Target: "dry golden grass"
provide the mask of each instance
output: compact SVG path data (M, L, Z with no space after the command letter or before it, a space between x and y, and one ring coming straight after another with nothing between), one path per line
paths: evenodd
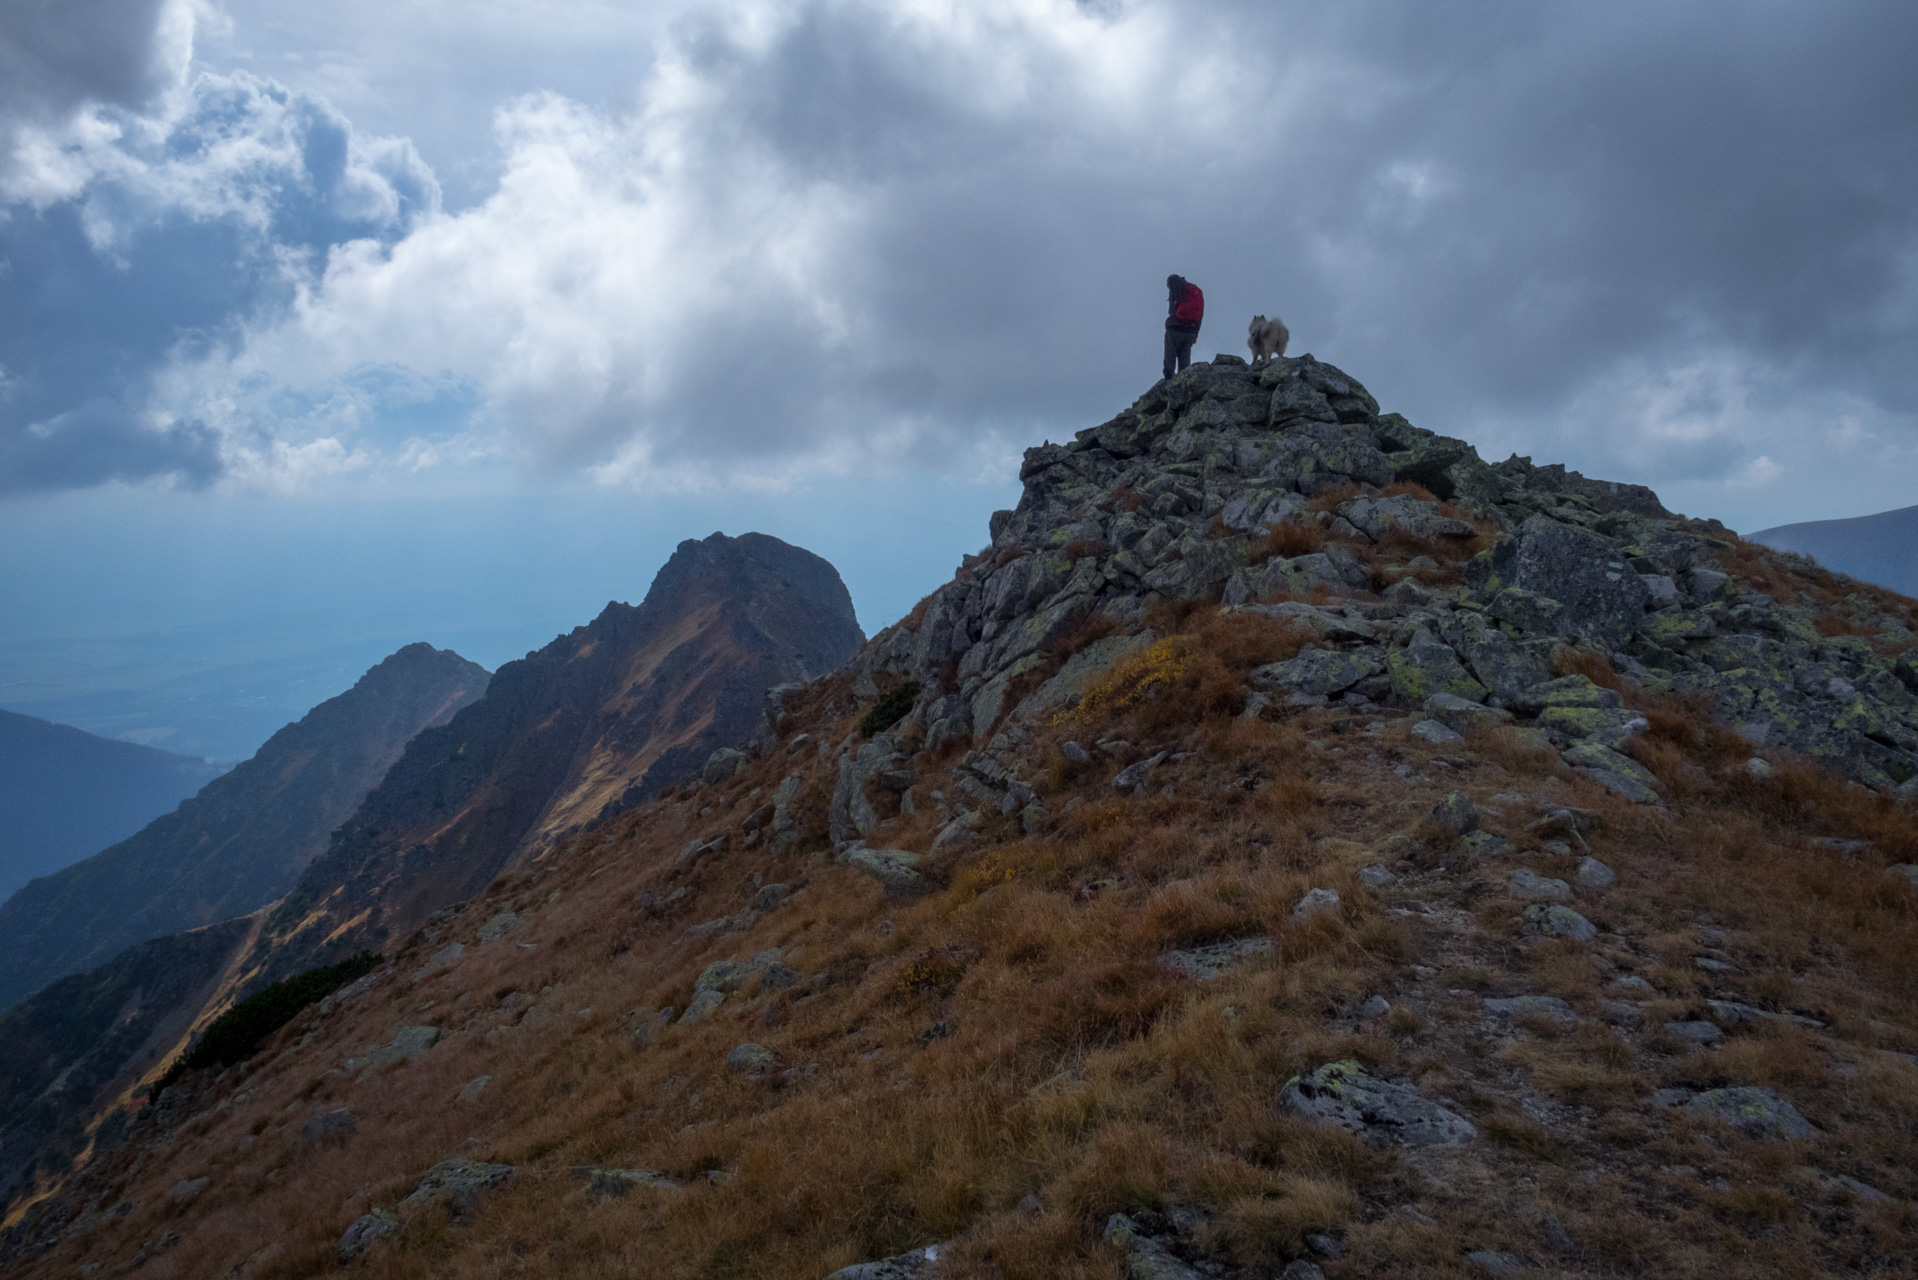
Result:
M380 987L305 1031L300 1023L222 1086L225 1105L204 1111L144 1153L112 1192L136 1207L17 1273L68 1276L87 1263L116 1266L171 1228L182 1240L146 1262L142 1275L295 1277L334 1273L339 1231L372 1205L395 1206L438 1159L504 1159L521 1172L465 1225L430 1210L350 1270L362 1276L806 1277L936 1240L956 1240L952 1275L1117 1280L1125 1263L1098 1240L1107 1214L1189 1204L1204 1212L1203 1246L1251 1274L1275 1274L1318 1231L1341 1235L1349 1250L1327 1275L1464 1276L1468 1248L1553 1259L1547 1217L1577 1242L1567 1272L1596 1275L1912 1275L1912 1213L1835 1203L1792 1173L1798 1163L1849 1173L1909 1202L1918 1192L1918 1068L1883 1051L1918 1053L1918 905L1881 867L1918 858L1908 813L1805 765L1755 784L1728 742L1684 703L1656 704L1643 756L1675 792L1665 812L1624 804L1498 731L1478 736L1457 768L1396 726L1337 734L1333 712L1265 723L1234 718L1246 669L1296 651L1302 637L1265 619L1200 610L1170 619L1166 654L1112 673L1118 690L1035 744L1054 827L927 860L935 890L903 905L825 854L823 807L835 766L811 747L758 761L725 788L696 787L633 812L490 889L453 927L469 949L454 969L414 984L409 975L444 939L409 943ZM1291 1073L1349 1055L1472 1116L1486 1139L1453 1155L1389 1157L1279 1113L1275 1093ZM1546 853L1491 796L1516 789L1593 809L1605 824L1587 839L1620 882L1575 904L1606 931L1589 947L1525 939L1512 868L1570 877L1576 858ZM1654 1087L1768 1084L1794 1100L1824 1136L1782 1148L1642 1104ZM1646 1026L1697 1015L1714 992L1830 1024L1737 1030L1709 1053L1599 1020L1617 973L1650 979ZM777 947L803 981L779 993L744 988L706 1021L632 1038L660 1007L684 1007L705 965ZM1442 849L1418 872L1420 818L1454 786L1471 793L1517 850L1474 866ZM1116 797L1106 784L1118 761L1073 767L1056 748L1066 735L1178 747L1141 795ZM738 828L788 772L806 778L806 843L784 856L743 844ZM1277 949L1202 985L1158 965L1162 950L1251 933L1273 934ZM416 1021L443 1026L446 1039L418 1061L358 1081L337 1064ZM1559 994L1586 1022L1487 1021L1461 992ZM687 1185L595 1202L574 1170L590 1164L659 1169ZM843 682L824 682L790 724L833 743L850 735L857 711ZM737 912L771 880L803 887L735 936L688 936L687 927ZM360 1115L360 1134L336 1147L308 1148L296 1136L308 1117L344 1105ZM924 850L935 826L928 772L914 789L920 816L892 818L883 842ZM723 1057L741 1041L764 1043L793 1074L729 1075ZM1343 911L1299 926L1289 910L1313 886L1338 890ZM503 941L477 945L472 931L508 905L525 921ZM690 838L733 831L727 847L686 865L673 859ZM1397 867L1405 883L1377 893L1355 879L1373 861ZM1810 841L1823 834L1872 840L1868 854L1849 858ZM200 1198L176 1204L165 1189L200 1174L213 1180ZM1732 979L1711 978L1691 962L1707 949L1737 967ZM1393 1014L1361 1024L1357 1006L1383 991ZM476 1102L455 1101L462 1082L493 1076ZM1608 673L1575 653L1566 669ZM1401 761L1433 780L1399 779Z

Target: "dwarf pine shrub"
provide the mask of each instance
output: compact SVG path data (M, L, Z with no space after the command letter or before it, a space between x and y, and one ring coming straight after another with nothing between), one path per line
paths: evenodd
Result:
M890 728L909 712L922 689L922 683L916 680L909 680L884 693L866 713L859 725L862 736L869 738Z
M364 951L336 964L318 967L272 984L233 1006L214 1020L190 1050L174 1063L155 1089L163 1089L186 1070L231 1066L254 1053L263 1041L309 1006L374 969L382 957Z

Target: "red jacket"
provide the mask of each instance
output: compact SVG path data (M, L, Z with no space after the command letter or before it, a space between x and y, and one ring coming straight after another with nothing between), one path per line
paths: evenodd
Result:
M1204 300L1202 290L1190 281L1181 280L1169 290L1167 328L1197 332L1201 327L1204 311Z

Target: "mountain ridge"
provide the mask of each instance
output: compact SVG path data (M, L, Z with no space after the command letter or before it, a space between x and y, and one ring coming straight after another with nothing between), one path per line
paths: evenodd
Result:
M64 974L91 969L137 942L249 913L286 892L338 824L347 818L417 731L449 716L483 692L488 673L455 654L417 643L402 648L371 668L349 690L323 702L272 736L254 755L124 841L22 888L0 905L0 1005L9 1005Z
M204 759L99 736L63 723L0 709L0 902L34 877L51 874L130 835L226 771L227 767Z
M1653 492L1476 451L1384 412L1348 374L1305 356L1255 371L1223 356L1154 387L1114 420L1027 454L1019 506L991 516L989 545L839 671L772 692L749 753L570 835L392 943L385 966L302 1014L257 1056L225 1073L189 1072L126 1121L124 1149L102 1153L7 1228L0 1250L34 1276L137 1260L154 1276L317 1274L716 1275L1357 1280L1368 1275L1702 1275L1731 1265L1784 1274L1898 1274L1909 1254L1918 1147L1907 1120L1918 1060L1918 849L1909 736L1918 707L1918 605L1665 510Z
M1855 517L1780 525L1746 535L1749 539L1778 549L1810 556L1828 568L1909 595L1918 594L1918 505Z

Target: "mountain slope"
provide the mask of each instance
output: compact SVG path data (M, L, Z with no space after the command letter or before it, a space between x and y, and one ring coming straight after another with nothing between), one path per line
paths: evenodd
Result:
M241 916L202 928L139 943L99 968L61 978L0 1015L0 1197L11 1197L22 1179L52 1150L68 1156L61 1140L73 1141L89 1112L111 1102L110 1088L128 1068L148 1069L161 1065L215 989L226 965L258 923Z
M281 974L363 948L379 951L440 908L477 892L504 870L525 865L568 834L636 804L690 775L717 747L742 745L758 726L765 690L842 666L863 640L846 589L829 562L774 538L752 533L681 543L638 607L612 602L596 620L498 672L486 696L442 727L419 736L269 920L272 973Z
M1666 511L1653 494L1513 458L1500 465L1379 409L1348 375L1304 356L1255 373L1230 358L1196 366L1069 445L1030 450L1019 508L992 516L992 544L842 670L780 694L743 770L681 787L561 840L390 948L388 965L299 1017L245 1065L184 1076L0 1239L0 1258L36 1278L139 1265L146 1276L456 1275L1064 1280L1551 1276L1908 1275L1916 1251L1918 842L1903 735L1918 712L1918 607Z
M0 906L0 1005L11 1004L60 976L101 965L135 942L249 913L284 893L421 729L441 722L485 692L486 671L451 652L417 644L405 647L372 668L352 687L276 733L256 754L130 838L55 874L34 880Z
M1918 593L1918 505L1849 519L1805 522L1775 527L1747 535L1752 540L1774 548L1811 556L1825 567L1909 595Z
M131 835L224 772L224 768L206 760L98 737L73 727L0 710L0 902L35 876L47 875Z

